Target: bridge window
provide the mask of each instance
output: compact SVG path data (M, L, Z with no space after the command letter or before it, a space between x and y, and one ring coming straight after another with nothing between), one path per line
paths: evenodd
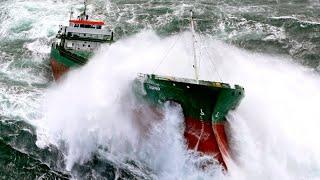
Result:
M69 42L68 41L66 45L68 49L71 49L73 47L73 43Z
M97 29L101 29L101 26L97 26Z
M75 24L74 27L79 27L79 24Z

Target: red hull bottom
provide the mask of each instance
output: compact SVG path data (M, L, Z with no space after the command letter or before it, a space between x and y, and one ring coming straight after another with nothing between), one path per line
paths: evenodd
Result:
M54 78L56 80L60 79L61 77L62 76L70 69L68 68L62 64L56 61L55 59L51 58L50 62Z
M204 122L197 119L187 118L186 117L185 122L186 127L184 135L187 141L187 145L189 149L192 149L196 151L204 153L204 154L214 156L224 167L227 171L227 167L225 161L229 156L229 150L227 138L224 127L224 124L222 123L217 124L209 122Z

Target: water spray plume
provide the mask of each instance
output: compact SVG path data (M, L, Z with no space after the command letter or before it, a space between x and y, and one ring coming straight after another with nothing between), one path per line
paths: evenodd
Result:
M214 164L206 170L195 166L208 157L197 156L186 149L183 137L183 116L180 107L168 107L164 108L162 120L155 119L151 112L146 112L148 116L140 122L149 128L144 135L138 127L133 112L142 106L136 103L131 93L130 84L138 72L148 73L158 65L163 55L163 49L170 46L179 36L190 37L190 33L184 33L174 36L161 39L154 32L145 31L126 39L120 40L109 47L105 47L85 66L70 72L61 82L49 89L44 104L44 118L37 123L38 129L38 144L44 144L48 142L60 146L63 141L66 148L66 163L68 169L72 169L74 163L82 163L92 158L92 154L99 152L117 164L125 163L128 158L147 166L155 179L193 179L197 178L204 179L216 178L221 179L302 179L319 179L320 155L320 144L317 140L320 134L317 128L320 124L317 120L320 97L320 77L308 69L295 64L289 59L247 52L218 41L207 39L204 42L221 75L226 82L241 84L246 88L246 96L238 109L228 115L230 130L233 161L227 174L222 173L220 166ZM191 46L186 38L181 38L161 65L156 72L160 74L191 78L193 77ZM209 59L202 59L200 78L215 81L220 78L203 67L211 67Z

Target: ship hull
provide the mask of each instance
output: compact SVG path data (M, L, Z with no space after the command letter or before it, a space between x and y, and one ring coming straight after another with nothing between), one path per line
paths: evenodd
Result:
M64 65L63 64L58 62L56 59L52 58L50 60L51 69L52 69L53 76L55 80L59 80L62 76L68 72L69 68Z
M55 80L59 80L65 74L71 69L69 68L74 68L78 67L82 65L86 62L86 59L82 58L78 56L62 50L56 47L52 46L51 50L50 59L50 63L52 70L53 76Z
M224 156L225 158L227 157L228 147L224 153L220 149L220 147L222 147L221 141L218 141L218 138L227 143L227 137L224 130L224 125L217 130L215 127L215 125L210 122L206 122L202 121L199 119L194 119L190 117L186 117L188 118L185 118L185 129L184 136L186 140L188 148L195 151L200 152L204 154L212 156L226 169L227 167L225 163Z
M194 150L203 154L212 156L227 170L227 163L230 156L229 147L225 124L226 124L226 116L229 111L236 108L244 95L244 89L238 85L233 88L229 85L224 83L201 81L194 81L190 79L186 79L153 75L142 74L133 82L133 88L138 99L146 102L153 106L162 106L167 102L179 103L182 108L185 119L185 129L184 136L189 149Z

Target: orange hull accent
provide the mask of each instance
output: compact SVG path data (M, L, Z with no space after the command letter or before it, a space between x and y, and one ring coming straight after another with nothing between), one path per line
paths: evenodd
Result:
M207 155L211 155L215 157L224 167L227 171L227 167L225 161L228 156L229 158L229 151L227 137L224 128L224 124L213 124L210 122L206 122L198 120L199 119L185 118L185 124L186 126L184 135L187 141L187 145L189 149L192 149L196 151L201 152Z
M56 80L60 79L61 77L62 76L70 69L68 68L62 64L56 61L55 59L51 58L50 63L51 65L54 78Z

